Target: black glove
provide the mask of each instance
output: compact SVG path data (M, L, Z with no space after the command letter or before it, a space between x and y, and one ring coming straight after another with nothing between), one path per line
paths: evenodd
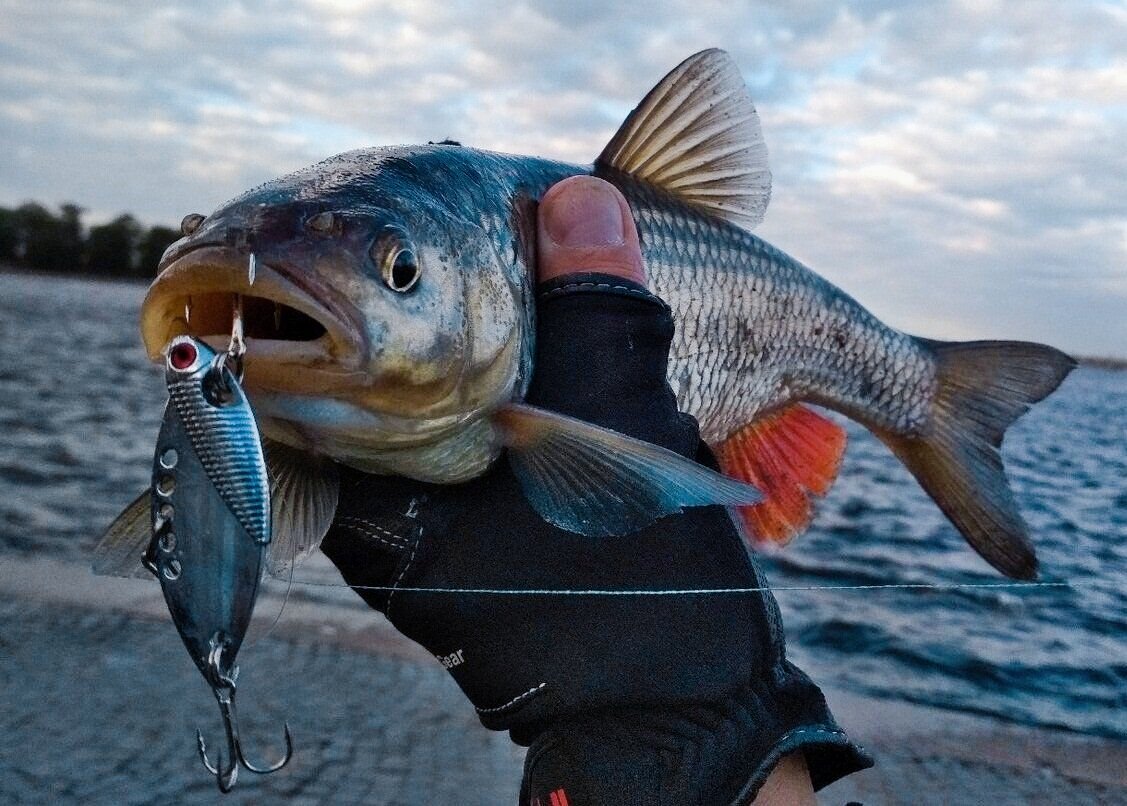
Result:
M873 763L836 725L816 684L786 660L777 605L769 592L652 595L538 594L532 591L651 591L766 587L728 513L721 507L694 508L622 537L590 538L551 527L530 507L504 458L482 478L450 487L345 471L337 517L322 547L351 585L376 587L357 591L406 635L428 648L452 674L488 728L509 730L515 742L531 746L526 757L521 806L627 803L678 804L750 803L778 760L801 749L815 789ZM673 326L667 305L637 285L606 275L578 275L539 288L536 364L528 402L652 442L715 467L692 418L678 413L665 373Z
M622 537L592 538L563 531L546 523L527 503L504 458L483 477L461 485L436 485L345 471L337 517L322 547L351 585L393 588L358 592L404 634L426 647L450 670L488 728L514 730L514 738L527 740L537 728L562 716L612 706L710 700L724 696L780 662L782 649L776 606L770 594L616 596L419 592L400 588L472 590L669 590L761 587L762 583L725 508L694 508ZM577 275L540 287L535 372L527 402L652 442L715 467L691 417L679 413L665 375L673 325L668 306L640 286L608 275Z

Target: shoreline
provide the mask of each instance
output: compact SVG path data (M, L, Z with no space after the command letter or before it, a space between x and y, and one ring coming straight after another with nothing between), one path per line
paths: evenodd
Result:
M370 611L347 588L294 585L278 624L264 636L250 635L241 658L248 691L244 719L252 724L254 756L267 756L276 751L282 718L290 718L298 735L296 776L246 776L234 792L253 801L269 796L404 803L443 802L449 763L458 767L459 803L514 803L523 752L503 735L483 729L448 675L425 650L401 637L384 618ZM121 679L161 693L134 717L139 724L113 724L125 747L101 743L84 751L112 761L147 736L172 707L181 709L181 720L199 721L213 737L219 726L214 704L172 629L159 588L153 581L95 577L85 566L43 558L6 556L0 566L0 600L10 615L0 638L18 668L5 676L31 685L5 687L11 700L15 688L45 693L47 704L12 702L6 706L6 748L0 794L25 799L5 788L29 785L22 795L45 794L26 769L6 769L31 757L66 757L72 748L55 746L57 735L38 736L39 714L51 715L52 696L83 714L83 698L103 704L86 717L102 734L108 716L136 706L138 692ZM879 700L832 687L824 691L840 723L877 758L877 767L837 782L818 795L821 803L975 802L1018 803L1039 801L1127 802L1127 742L1001 722L992 718L892 700ZM215 785L198 764L184 725L176 725L159 753L181 788L170 790L177 800L210 802ZM109 791L100 790L72 766L48 771L60 796L94 802L157 802L120 781ZM329 583L336 573L323 557L302 567L301 577ZM275 614L285 584L265 589L258 605L261 613ZM71 681L60 668L73 663L87 679ZM13 611L29 633L25 638L11 622ZM400 760L384 770L387 754ZM341 768L340 754L351 760Z
M120 282L138 285L150 285L155 278L155 273L152 277L122 274L109 275L87 272L51 272L6 262L0 262L0 274L6 274L47 279L74 280L100 282Z

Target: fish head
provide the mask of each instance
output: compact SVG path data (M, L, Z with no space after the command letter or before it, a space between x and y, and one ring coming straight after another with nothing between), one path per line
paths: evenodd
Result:
M512 397L523 371L521 357L528 354L523 298L526 282L480 223L467 217L458 190L427 171L427 154L400 149L369 149L343 154L251 190L208 215L185 218L183 238L168 247L142 307L141 330L148 355L157 361L173 337L188 333L223 349L231 335L235 295L241 295L246 347L244 387L265 434L293 446L346 460L359 442L372 449L394 449L433 442Z

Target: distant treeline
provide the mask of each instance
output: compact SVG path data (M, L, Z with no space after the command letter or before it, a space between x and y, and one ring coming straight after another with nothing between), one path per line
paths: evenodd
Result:
M1078 357L1078 362L1083 365L1104 369L1122 371L1127 369L1127 359L1123 359L1104 357Z
M123 214L106 224L86 228L81 221L84 209L73 203L60 204L57 213L36 202L27 202L13 209L0 207L0 262L39 272L67 274L86 274L109 277L153 277L164 249L181 236L178 230L161 225L145 229L132 215Z

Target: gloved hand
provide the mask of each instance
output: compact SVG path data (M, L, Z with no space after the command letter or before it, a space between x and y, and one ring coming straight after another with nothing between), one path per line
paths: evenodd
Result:
M526 745L551 726L610 710L677 707L721 701L753 688L755 701L783 698L780 711L749 720L765 731L764 747L747 752L765 754L797 719L838 733L816 687L785 659L777 609L770 593L611 596L563 591L648 591L765 587L728 512L722 507L693 508L624 537L592 538L563 531L545 522L527 502L504 457L482 477L461 485L437 485L343 470L337 518L321 547L352 586L376 586L358 593L406 635L429 649L455 678L488 728L509 729L516 741ZM668 306L645 290L636 235L624 201L617 194L625 229L593 232L580 220L571 235L609 248L579 251L578 267L614 272L563 274L557 247L569 239L566 206L549 233L542 220L535 367L527 402L657 444L715 467L691 417L679 413L665 375L673 324Z

